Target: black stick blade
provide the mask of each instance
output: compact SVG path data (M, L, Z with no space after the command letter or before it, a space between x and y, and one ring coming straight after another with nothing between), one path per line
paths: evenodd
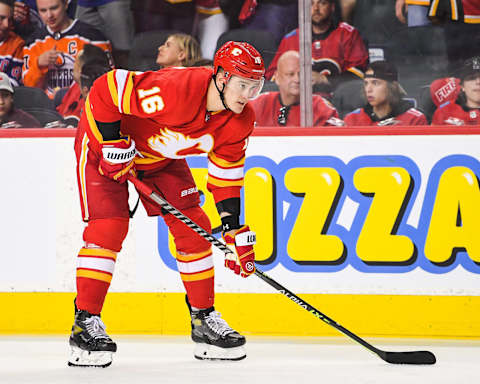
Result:
M428 351L413 351L409 352L385 352L381 354L382 358L389 363L396 364L407 364L424 365L428 365L435 364L436 360L435 356L432 352Z

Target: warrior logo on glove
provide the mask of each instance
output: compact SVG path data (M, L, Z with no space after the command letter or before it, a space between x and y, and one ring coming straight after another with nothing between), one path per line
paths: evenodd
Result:
M100 160L98 169L100 174L118 182L122 183L126 181L129 173L131 172L135 173L135 167L134 160L137 153L134 140L127 136L118 140L108 141L102 144L102 152L103 156Z
M255 272L255 263L254 265L255 256L253 246L256 242L256 235L246 224L232 233L231 232L222 234L222 236L227 245L234 247L236 252L227 254L225 256L225 266L243 277L247 277Z

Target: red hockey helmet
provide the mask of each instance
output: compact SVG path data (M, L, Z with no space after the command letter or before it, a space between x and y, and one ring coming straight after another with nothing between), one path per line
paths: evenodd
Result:
M221 47L217 51L214 58L214 72L216 75L220 66L226 73L227 78L234 75L253 80L263 80L265 72L264 62L259 52L251 45L249 43L243 42L228 41Z

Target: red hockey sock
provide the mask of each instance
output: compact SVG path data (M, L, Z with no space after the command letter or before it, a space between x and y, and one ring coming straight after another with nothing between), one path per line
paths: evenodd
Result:
M93 314L100 314L113 274L116 257L116 252L107 249L95 247L83 247L78 254L77 277L77 295L76 304L78 309L87 311Z
M105 282L89 278L77 277L76 281L77 283L77 292L76 305L79 310L85 310L91 313L96 315L100 314L102 309L107 292L110 284Z
M183 281L187 294L189 302L191 306L199 309L203 309L211 307L214 305L214 279L215 278L211 277L203 280L193 281Z

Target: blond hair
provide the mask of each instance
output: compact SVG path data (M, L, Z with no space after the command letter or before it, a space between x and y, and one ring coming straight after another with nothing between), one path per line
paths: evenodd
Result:
M173 37L179 46L180 49L185 52L185 58L182 62L182 65L186 67L192 66L193 64L202 58L199 44L197 40L193 36L186 34L180 33L169 35L169 37Z

